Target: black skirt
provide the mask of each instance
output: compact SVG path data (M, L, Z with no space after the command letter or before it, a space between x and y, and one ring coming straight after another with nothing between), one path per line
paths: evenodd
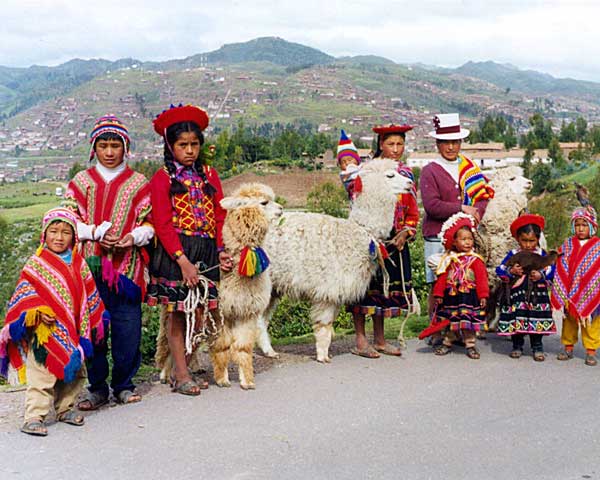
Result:
M147 295L147 303L152 306L159 304L167 305L168 311L183 311L183 302L187 295L189 288L182 283L183 279L181 269L175 260L171 258L164 248L161 242L157 240L150 249L150 261L149 265L150 279ZM184 253L191 263L199 266L199 273L209 280L209 310L217 308L217 302L218 294L216 284L220 278L218 251L215 240L207 237L191 236L180 234L179 237Z

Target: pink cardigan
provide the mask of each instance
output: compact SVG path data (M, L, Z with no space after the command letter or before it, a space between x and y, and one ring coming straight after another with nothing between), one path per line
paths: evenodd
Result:
M437 236L441 229L443 222L456 213L461 211L462 206L461 193L458 185L447 171L437 163L433 162L426 165L423 169L419 180L421 197L425 212L422 227L423 237L433 237ZM477 202L476 207L479 213L482 219L488 204L488 200Z

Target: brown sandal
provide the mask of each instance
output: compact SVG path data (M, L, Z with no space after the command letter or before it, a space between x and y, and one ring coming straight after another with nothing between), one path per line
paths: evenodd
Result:
M440 345L434 349L434 354L439 356L443 356L449 354L452 350L452 348L444 344Z
M573 350L565 350L558 353L557 358L560 361L565 361L570 360L572 359L574 355Z
M533 357L534 361L538 362L542 362L545 361L545 356L544 352L538 351L534 352L533 353Z
M475 360L480 359L480 354L476 347L470 347L466 349L466 354L468 357L469 358Z
M596 356L591 354L587 354L585 358L585 365L591 366L595 366L597 365L597 361Z

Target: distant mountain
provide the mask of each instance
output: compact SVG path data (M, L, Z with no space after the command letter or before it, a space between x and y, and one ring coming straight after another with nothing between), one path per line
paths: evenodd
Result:
M40 102L58 95L64 95L76 87L91 80L99 75L105 74L107 70L114 70L124 68L140 62L133 59L120 59L115 62L101 59L86 60L74 59L55 67L39 66L35 65L27 68L13 68L0 66L0 115L11 116Z
M384 57L373 55L361 55L355 56L340 57L336 59L336 63L348 64L369 65L393 65L397 64L393 61Z
M592 82L569 79L558 79L550 75L531 70L521 70L511 64L501 64L491 61L484 62L468 62L453 71L467 76L484 80L504 89L509 88L514 91L518 91L532 95L553 94L575 96L596 96L596 104L600 95L600 84Z

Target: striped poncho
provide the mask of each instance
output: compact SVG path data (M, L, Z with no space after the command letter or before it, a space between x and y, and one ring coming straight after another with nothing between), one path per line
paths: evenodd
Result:
M564 254L557 260L556 271L552 288L553 294L551 298L553 308L566 308L569 314L576 318L600 315L600 238L593 236L583 244L575 237L568 238L558 250Z
M108 318L88 266L82 256L73 251L71 264L67 264L62 258L46 249L42 249L39 254L33 256L27 261L19 278L16 289L9 303L4 327L0 331L0 373L7 378L9 364L17 371L19 383L26 383L25 360L28 348L32 348L37 362L45 366L56 378L69 382L74 379L85 358L91 357L93 350L92 344L101 340L104 335L104 322ZM49 325L41 321L40 313L55 317L56 321Z
M149 184L143 175L134 171L128 167L109 183L105 181L96 168L92 167L77 174L69 184L66 191L64 205L78 214L84 223L98 225L105 221L113 223L109 232L120 238L146 222L151 209ZM100 274L110 287L114 287L117 292L135 300L144 296L146 284L144 274L147 258L144 250L136 246L107 253L98 242L82 241L81 250L94 274Z

